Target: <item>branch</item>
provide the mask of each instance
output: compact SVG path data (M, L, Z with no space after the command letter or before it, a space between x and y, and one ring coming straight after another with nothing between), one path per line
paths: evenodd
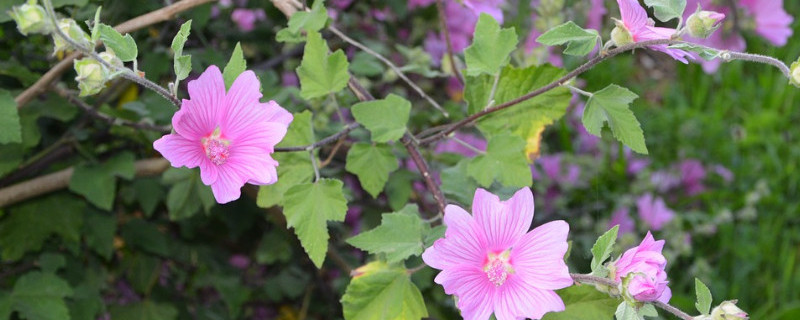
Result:
M195 7L216 0L183 0L171 5L134 18L117 25L115 29L121 33L129 33L157 23L169 20L179 13ZM30 87L14 98L18 108L21 108L38 95L45 92L51 83L59 79L61 75L72 67L72 61L79 58L83 55L78 52L73 52L54 66Z
M401 141L406 148L415 164L419 170L429 190L433 195L434 199L436 200L439 211L436 217L431 221L438 221L437 217L444 214L446 203L444 195L436 182L434 181L426 162L420 153L416 142L411 134L406 133L401 140Z
M309 145L301 146L287 147L283 147L275 148L274 152L289 152L306 151L310 151L328 144L335 142L340 138L346 135L353 130L362 126L358 123L354 122L354 123L349 124L342 130L334 134Z
M62 87L56 86L55 85L51 87L53 91L81 109L91 116L104 122L110 125L120 125L142 130L146 130L162 132L170 132L173 128L170 126L162 126L141 122L135 122L123 119L116 118L100 112Z
M598 277L586 274L569 274L575 282L586 284L599 284L615 288L619 286L619 283L611 279L606 278L602 277ZM658 301L653 301L649 303L651 303L655 306L660 308L676 316L681 319L686 320L693 320L694 318L686 313L675 307Z
M447 17L445 12L443 0L436 0L438 13L440 18L440 26L444 35L446 44L447 52L451 68L454 74L461 84L464 85L465 83L463 76L460 71L455 61L455 57L449 30L447 26Z
M74 171L74 167L70 167L47 175L42 176L23 182L4 188L0 189L0 209L16 203L44 194L56 191L67 187ZM166 159L160 158L141 160L134 163L136 176L150 176L158 174L164 171L169 167L169 163Z
M449 117L449 114L433 99L428 95L418 86L405 75L402 70L389 60L380 54L346 35L333 25L329 25L328 29L340 38L367 53L375 57L381 61L394 71L396 74L422 97L428 101L432 106L444 114L445 117Z

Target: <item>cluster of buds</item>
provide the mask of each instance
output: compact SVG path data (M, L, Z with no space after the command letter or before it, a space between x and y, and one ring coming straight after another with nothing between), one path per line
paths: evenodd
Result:
M79 26L75 20L65 18L58 21L58 27L65 35L84 48L93 48L90 36ZM76 49L69 43L60 36L54 36L54 55L69 51Z
M748 314L737 306L736 307L737 300L731 300L729 301L724 301L719 305L712 310L710 315L701 315L693 318L696 320L748 320L749 318Z
M17 23L17 27L20 33L24 35L33 34L49 34L52 30L52 23L47 19L45 10L42 6L38 5L36 0L28 0L28 2L22 5L13 7L12 10L8 12L9 16Z
M721 26L721 21L725 18L725 14L712 11L706 11L701 9L700 5L698 5L697 10L687 19L686 26L686 30L691 37L698 38L707 38Z
M78 75L75 79L78 83L80 91L80 96L86 96L96 94L105 88L107 82L114 78L114 72L98 61L92 58L89 57L74 61L74 67ZM112 65L122 67L122 61L110 51L106 51L99 54L102 59Z

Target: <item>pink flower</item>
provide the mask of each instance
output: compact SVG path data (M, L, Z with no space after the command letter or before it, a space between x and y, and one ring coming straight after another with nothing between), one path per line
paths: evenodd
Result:
M222 75L219 69L212 64L199 78L188 83L189 100L183 100L182 108L171 118L175 133L166 135L154 142L153 146L175 167L185 166L189 168L200 167L202 183L210 186L218 203L226 203L240 198L240 188L246 183L262 185L275 183L278 178L276 170L278 163L270 155L274 150L274 146L282 140L293 117L290 113L273 101L261 103L260 83L252 71L245 71L235 80L227 93Z
M784 46L789 38L792 34L791 24L794 18L783 9L783 0L740 0L740 4L752 14L755 20L755 27L756 33L762 36L776 46Z
M425 7L435 2L437 0L408 0L408 7L409 9L413 9L417 7Z
M608 230L619 224L618 235L618 239L625 234L632 233L635 227L635 223L629 215L629 210L626 206L615 211L612 216L608 224Z
M741 51L745 50L746 46L744 38L739 34L734 32L733 24L734 20L730 19L723 22L723 26L717 31L712 33L708 38L704 39L693 38L689 37L689 41L720 50ZM709 10L721 13L721 14L730 15L730 8L725 6L717 6L710 0L687 0L687 8L691 9L684 12L684 19L688 19L694 12L693 8L697 8L698 4L705 10ZM706 73L714 73L723 61L719 59L714 59L710 61L700 58L697 54L692 54L693 60L697 61L702 65L703 69Z
M669 39L675 34L676 30L670 28L654 27L652 21L648 18L647 13L644 8L640 5L638 0L617 0L620 9L622 20L617 22L617 28L621 27L626 30L615 29L616 32L612 32L612 37L618 46L624 45L633 42L638 42L661 39ZM670 49L665 45L657 45L653 46L649 46L650 49L663 52L669 55L675 59L684 63L688 63L687 57L691 56L686 51L675 49Z
M581 169L578 165L572 164L566 165L566 173L562 173L564 162L562 157L559 153L555 155L541 156L535 161L539 163L545 176L546 176L558 185L575 185L578 181L580 177ZM535 166L532 166L532 174L535 179L539 179L542 177L538 170L535 170Z
M447 227L444 238L438 240L422 254L425 263L434 268L442 270L435 278L435 282L441 284L447 294L452 294L458 297L457 305L464 319L486 320L493 312L498 320L510 320L526 318L540 319L547 312L564 310L563 300L553 291L573 285L563 258L568 246L566 241L569 227L565 221L553 221L528 232L534 213L534 202L532 192L527 188L523 188L506 201L502 201L496 196L482 189L476 191L472 207L473 215L454 205L447 206L443 220Z
M265 14L263 9L254 10L248 9L238 8L233 11L231 15L231 19L235 22L240 30L244 32L249 32L255 28L255 23L259 20L265 19Z
M604 0L590 0L590 7L588 13L586 24L586 28L600 30L602 26L603 21L602 20L603 16L607 13L607 11L604 5Z
M662 254L664 244L664 240L655 241L651 233L649 231L639 246L629 249L617 260L613 263L612 270L616 281L620 281L625 277L633 274L627 286L627 292L638 301L659 301L667 304L671 298L671 291L667 284L665 268L667 262L665 257Z
M471 134L456 132L454 138L460 140L460 142L453 139L446 139L436 145L434 152L438 153L442 153L446 152L459 154L468 157L473 157L477 155L475 151L462 144L461 142L465 143L479 150L485 151L487 146L486 140Z
M693 159L688 159L680 163L681 178L683 185L686 189L687 194L690 196L698 194L704 191L705 187L703 181L706 175L705 169L700 161Z
M662 229L665 224L672 220L674 216L674 212L667 207L666 206L663 199L659 197L654 199L652 194L647 193L637 199L636 203L639 215L640 218L651 228L656 231Z
M485 13L490 15L501 24L503 24L504 18L501 6L505 1L503 0L464 0L463 2L466 7L472 10L478 17L481 13Z

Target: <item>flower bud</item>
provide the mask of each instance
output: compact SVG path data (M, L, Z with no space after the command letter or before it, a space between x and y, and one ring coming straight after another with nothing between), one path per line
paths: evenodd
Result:
M615 45L619 47L620 46L631 44L635 42L630 32L621 21L615 19L616 27L612 30L611 34L611 38Z
M80 96L94 95L104 89L107 82L113 78L113 72L95 59L87 57L76 61L75 60L74 67L78 75L75 79L78 83L80 91ZM113 65L122 66L122 62L113 54L107 51L99 54L101 58Z
M721 26L721 21L725 18L725 14L712 11L707 11L701 10L699 4L697 9L687 20L687 30L690 36L697 38L706 38L709 36Z
M46 17L46 13L43 7L39 6L36 2L36 0L29 0L27 3L22 5L13 7L11 11L8 12L9 16L17 22L17 27L20 33L27 35L30 33L40 33L45 34L51 32L51 23Z
M713 309L711 313L711 318L714 320L745 320L749 319L748 314L736 306L736 299L731 301L724 301L718 306Z
M86 48L92 48L91 39L87 33L72 19L65 19L67 18L59 20L58 24L58 28L67 36L80 45ZM58 35L53 35L55 48L54 49L54 55L58 55L58 53L75 49L65 40Z
M790 71L790 83L797 87L800 87L800 57L796 62L792 63Z

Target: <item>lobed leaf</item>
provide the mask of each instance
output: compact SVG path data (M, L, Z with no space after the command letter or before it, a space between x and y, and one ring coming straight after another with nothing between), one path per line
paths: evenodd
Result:
M654 14L659 21L666 22L673 19L682 17L687 4L687 0L643 0L648 7L652 7L654 11Z
M341 301L345 320L384 320L388 319L409 320L421 319L428 316L424 301L419 290L411 281L406 269L399 267L391 267L382 262L373 262L356 270L357 275L351 280Z
M106 48L111 50L121 61L126 62L136 60L138 53L138 49L136 43L130 34L122 35L112 27L101 23L98 28L99 36Z
M638 96L626 88L613 84L593 94L589 99L586 104L582 119L583 124L587 131L596 136L600 137L603 123L607 122L615 138L638 153L643 154L648 154L643 132L638 121L633 113L629 108L630 103L634 101Z
M467 68L467 74L471 76L477 76L483 74L495 75L510 61L510 53L515 50L518 43L516 32L513 28L501 28L498 22L490 15L482 13L479 18L475 28L473 41L471 45L464 51Z
M609 258L613 250L613 247L616 241L618 233L619 225L616 225L598 238L591 249L592 257L590 266L593 274L604 277L607 270L603 269L601 272L601 267L605 260Z
M583 56L588 54L596 47L600 37L597 31L592 29L585 29L580 27L571 21L569 21L561 25L552 28L537 38L536 41L542 44L549 46L568 44L564 52L566 55Z
M467 166L467 173L477 181L482 187L490 187L495 180L507 187L517 187L530 186L532 183L532 175L524 153L525 145L525 141L516 136L508 135L498 135L489 139L486 154L478 156L471 160Z
M286 192L284 200L284 212L287 222L287 227L294 228L296 234L305 250L315 265L320 268L324 260L327 250L329 237L327 227L327 221L344 221L347 210L347 203L342 190L343 184L340 180L328 179L321 179L313 183L307 183L294 186Z
M329 48L320 34L315 31L309 31L301 64L297 69L297 73L301 84L301 96L305 99L310 99L325 96L331 93L337 92L345 88L350 78L348 71L348 61L343 51L339 50L329 55Z
M375 199L380 194L389 178L390 173L399 168L398 161L394 155L390 146L383 144L375 145L368 143L361 142L353 145L348 152L347 156L345 169L349 172L357 175L362 187Z
M10 92L4 89L0 89L0 144L14 143L18 143L22 142L22 129L16 103Z
M230 89L231 86L240 74L246 70L246 61L244 58L240 43L238 41L232 53L230 58L223 71L223 76L226 87L226 89Z
M390 93L385 99L362 102L357 104L352 107L352 112L356 121L360 123L372 133L372 141L383 143L400 139L406 131L406 125L409 118L411 107L411 103L407 100L399 96Z
M368 251L372 254L385 254L387 262L391 264L401 261L411 256L420 255L423 249L423 238L424 226L415 205L407 205L401 212L387 213L382 215L382 221L380 226L366 232L363 232L347 240L348 243L362 250Z

